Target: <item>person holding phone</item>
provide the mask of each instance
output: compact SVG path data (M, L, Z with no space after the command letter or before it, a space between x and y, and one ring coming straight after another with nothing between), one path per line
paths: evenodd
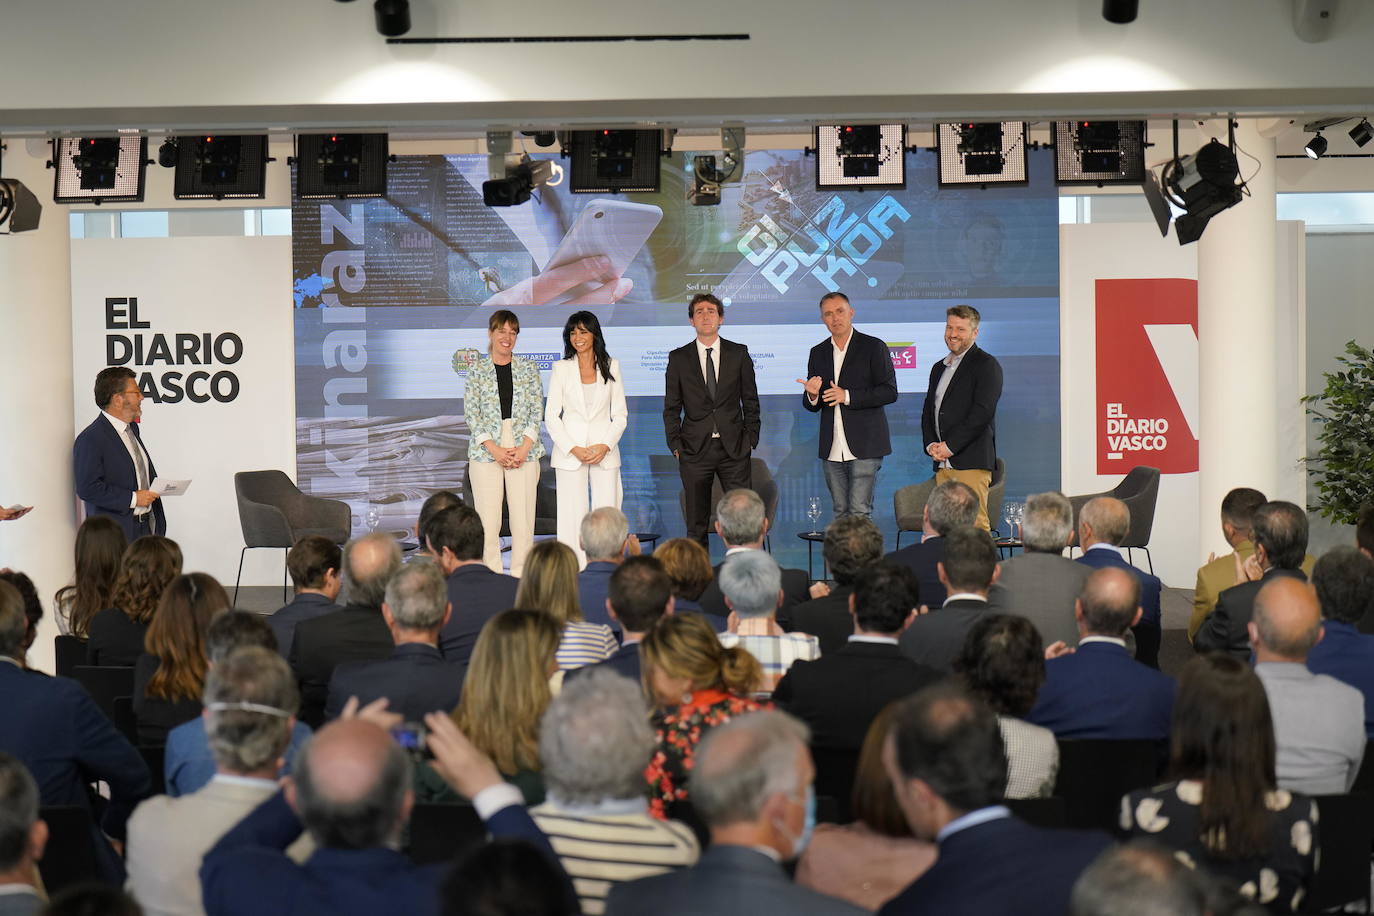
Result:
M470 433L468 456L472 499L483 526L485 538L483 560L492 571L503 572L500 544L503 499L508 508L512 542L511 575L518 578L533 541L536 494L544 449L538 434L543 412L542 387L536 363L513 353L520 327L516 314L500 308L489 318L489 358L474 361L468 372L464 408Z
M626 428L628 411L619 362L608 354L599 320L591 311L577 311L568 318L563 330L564 359L553 365L544 420L553 443L552 461L557 483L557 538L575 551L581 568L588 561L580 543L580 525L589 510L606 506L620 507L622 499L619 441Z

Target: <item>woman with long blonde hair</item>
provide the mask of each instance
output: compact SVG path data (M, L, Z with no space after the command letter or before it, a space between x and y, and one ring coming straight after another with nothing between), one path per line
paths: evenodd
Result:
M149 745L163 744L170 729L200 715L202 694L208 669L206 635L213 617L230 608L230 601L224 588L209 574L199 572L178 576L165 590L150 624L145 642L146 650L135 665L134 707L140 742Z
M515 602L517 608L547 613L559 628L560 641L556 656L559 670L564 671L600 662L612 655L618 647L613 631L607 625L585 622L580 606L578 583L579 562L571 548L558 540L547 540L539 543L531 550L525 564Z

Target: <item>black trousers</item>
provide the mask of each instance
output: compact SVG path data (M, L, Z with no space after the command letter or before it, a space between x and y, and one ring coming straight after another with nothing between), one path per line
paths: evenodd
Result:
M688 536L708 548L709 523L714 507L712 503L712 487L714 479L718 477L723 492L738 488L752 488L751 464L749 454L739 458L728 457L719 438L711 438L702 453L679 459L679 470L685 494L685 520Z

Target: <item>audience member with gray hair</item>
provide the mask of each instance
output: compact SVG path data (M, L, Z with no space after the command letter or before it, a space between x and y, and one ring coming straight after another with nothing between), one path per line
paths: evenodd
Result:
M452 612L445 579L437 564L420 562L404 565L387 583L381 614L396 646L389 658L354 661L338 665L331 676L325 713L328 719L337 718L350 697L365 705L386 697L389 709L409 721L420 722L426 713L456 709L461 693L464 668L446 659L439 647L440 634Z
M340 600L346 605L342 609L299 623L296 627L289 659L301 685L302 695L301 718L314 728L324 721L330 679L336 667L347 662L386 658L393 650L393 641L381 610L387 584L402 564L399 548L391 535L379 531L348 542L342 553L343 587Z
M889 554L886 559L908 567L917 577L923 602L932 609L941 606L947 596L945 587L938 577L937 565L944 555L947 534L956 528L974 526L979 512L979 498L971 487L956 480L949 480L934 487L923 510L923 525L922 538L919 542Z
M205 852L234 825L277 791L277 775L290 738L299 704L299 692L289 666L272 647L245 646L216 661L208 674L204 692L206 733L216 764L216 775L202 789L181 797L157 796L140 805L129 822L126 856L130 888L149 913L203 914L199 872ZM293 860L303 862L314 850L306 838L288 850Z
M1023 552L1000 562L999 577L987 595L992 613L1016 614L1031 619L1046 646L1061 641L1071 646L1076 644L1078 633L1073 611L1075 601L1091 569L1061 555L1074 535L1072 507L1067 497L1056 491L1029 495L1022 530Z
M728 632L720 634L721 643L727 648L741 646L761 662L765 674L761 693L769 694L796 660L815 660L822 655L817 637L800 632L785 633L774 618L782 600L780 568L768 553L750 549L728 557L720 570L718 580L730 615Z
M43 902L33 884L38 862L42 857L48 838L48 825L39 818L39 795L37 786L24 764L9 754L0 751L0 916L35 916L43 911Z
M627 518L618 507L604 506L590 511L583 517L580 527L580 545L586 557L585 566L578 575L579 601L584 620L593 623L604 624L619 632L621 628L608 616L605 605L611 576L624 560L627 552L631 555L638 555L640 550L638 537L631 537Z
M715 529L726 548L725 559L745 551L763 551L770 527L763 499L752 489L739 488L726 491L716 505ZM807 570L781 568L781 584L784 594L777 616L784 622L790 609L806 600L828 594L828 587L820 583L812 586ZM716 579L709 583L698 599L703 612L723 618L729 615L719 581L722 565L713 568Z
M652 817L644 796L644 771L657 745L640 685L609 670L585 670L585 674L570 680L546 710L540 727L540 754L548 800L530 813L547 836L579 891L583 914L597 916L604 911L606 896L617 884L691 865L698 859L699 845L689 826Z
M1082 873L1072 889L1069 916L1208 916L1212 911L1208 904L1208 892L1205 878L1192 868L1180 862L1168 848L1147 840L1136 840L1123 845L1110 847Z
M1324 637L1307 655L1307 668L1314 673L1329 675L1359 690L1364 695L1366 736L1374 740L1374 636L1360 632L1359 625L1374 609L1374 560L1356 547L1343 545L1331 549L1316 562L1312 579L1324 620Z
M871 520L861 516L843 516L827 525L823 547L824 559L837 586L834 590L796 606L787 613L779 612L779 621L784 630L808 633L818 638L822 653L830 654L844 646L854 630L850 604L858 576L883 558L883 535Z
M1135 640L1135 659L1158 671L1158 655L1162 634L1161 598L1162 583L1159 578L1132 565L1120 546L1130 529L1130 510L1124 502L1113 497L1101 496L1088 501L1080 511L1078 523L1078 541L1084 552L1076 562L1094 569L1115 568L1128 572L1137 579L1140 590L1141 617L1131 628Z
M711 843L695 867L617 886L610 895L606 912L612 916L633 916L650 912L663 916L709 913L719 916L757 916L762 913L785 913L803 916L843 916L867 912L845 902L797 886L790 881L779 863L797 858L808 841L814 821L814 769L807 746L810 735L805 725L783 712L760 711L743 714L711 730L697 750L690 783L693 806L710 829Z

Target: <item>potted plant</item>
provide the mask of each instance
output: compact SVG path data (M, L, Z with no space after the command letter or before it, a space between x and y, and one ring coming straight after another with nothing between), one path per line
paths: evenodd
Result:
M1355 524L1361 506L1374 502L1374 351L1362 347L1352 340L1337 359L1343 368L1324 374L1325 386L1322 392L1301 398L1308 404L1307 411L1321 427L1317 435L1318 453L1305 459L1318 492L1317 504L1309 507L1337 524Z

